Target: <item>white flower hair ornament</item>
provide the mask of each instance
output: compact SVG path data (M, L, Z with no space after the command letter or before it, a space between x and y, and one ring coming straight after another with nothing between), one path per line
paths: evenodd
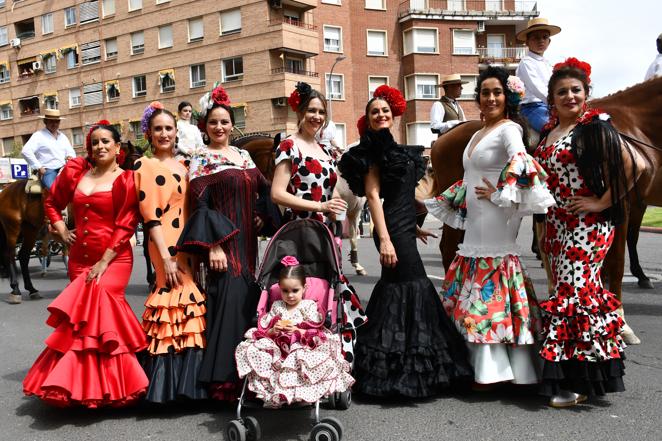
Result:
M205 129L204 124L205 118L208 112L212 109L214 105L223 105L230 106L231 101L227 93L224 88L220 86L218 82L215 82L213 90L204 94L200 99L199 103L200 113L199 111L198 125L199 129L204 132Z

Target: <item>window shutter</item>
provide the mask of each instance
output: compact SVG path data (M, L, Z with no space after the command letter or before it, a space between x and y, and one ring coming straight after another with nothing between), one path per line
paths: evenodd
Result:
M94 83L96 84L84 85L83 88L83 102L85 106L88 106L100 104L103 102L103 88L102 83Z
M99 11L98 0L93 0L95 1L90 1L80 4L79 8L80 14L80 24L95 20L99 19Z
M422 29L416 29L414 31L416 43L415 46L417 51L422 52L432 52L436 51L437 46L436 37L436 33L434 30Z
M83 65L93 63L99 61L101 57L100 52L100 41L86 43L80 45L81 51L81 59Z
M106 16L115 14L115 0L103 0L102 7L103 11L103 15Z
M221 12L221 34L225 34L235 32L241 30L241 10L239 9L229 11Z
M386 51L385 45L385 40L386 34L382 32L374 31L368 31L367 44L368 54L373 55L385 55Z
M476 51L474 50L475 44L475 40L473 31L466 31L456 30L453 32L454 42L454 53L472 54Z
M169 25L165 26L159 27L159 47L162 48L172 47L173 43L172 30L172 26Z
M383 9L384 7L383 0L366 0L365 3L365 8L372 9ZM412 1L413 4L415 0Z
M191 41L201 39L204 37L204 27L202 18L195 18L189 20L189 40Z

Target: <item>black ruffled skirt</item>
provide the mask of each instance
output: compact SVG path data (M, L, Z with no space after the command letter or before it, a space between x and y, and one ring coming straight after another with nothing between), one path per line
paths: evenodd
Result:
M142 354L141 363L149 380L149 384L145 400L156 403L166 403L184 399L204 399L208 398L207 387L199 382L198 376L203 357L204 349L188 348L181 352L158 355L151 355L146 352Z
M356 391L375 396L403 396L415 398L432 396L454 385L470 383L473 378L473 370L469 362L469 355L464 340L445 313L435 288L427 277L423 277L401 282L387 282L382 279L375 286L366 310L369 321L358 330L354 376L357 381L355 387Z
M622 353L620 359L611 359L600 362L593 362L574 360L555 362L545 360L543 368L541 389L540 394L547 396L558 395L562 389L589 396L601 396L613 392L621 392L625 390L623 379L625 372L624 361L625 357Z

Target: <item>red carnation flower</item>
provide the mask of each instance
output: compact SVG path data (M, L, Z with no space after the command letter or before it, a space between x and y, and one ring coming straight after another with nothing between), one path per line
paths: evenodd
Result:
M373 97L377 98L381 98L385 100L389 104L392 113L394 117L401 116L406 109L406 102L400 91L387 85L382 85L377 88L373 94Z
M306 160L306 167L309 171L310 172L317 175L322 173L323 169L323 168L318 160L314 159L310 160Z
M211 98L215 104L224 105L228 105L230 104L230 100L228 95L224 89L220 86L217 86L212 92Z
M357 124L357 128L360 136L363 136L367 130L368 126L367 119L365 115L363 115L358 119Z
M297 112L299 104L300 104L301 100L300 96L297 90L295 89L290 95L288 99L288 103L293 111Z
M290 138L288 138L280 143L279 148L280 151L285 152L289 152L292 148L294 144L292 139Z

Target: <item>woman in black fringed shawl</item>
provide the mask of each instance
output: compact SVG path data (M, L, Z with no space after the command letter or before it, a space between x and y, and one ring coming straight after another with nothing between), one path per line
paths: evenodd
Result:
M624 200L629 184L637 174L636 163L631 153L623 147L618 134L609 121L609 115L585 106L590 82L590 65L570 57L564 62L556 65L549 83L548 102L552 104L550 121L541 134L541 142L535 155L549 175L547 183L558 204L547 212L545 223L544 248L549 255L554 279L554 290L549 299L540 305L545 315L545 339L540 353L544 360L542 393L551 397L549 404L554 407L570 407L592 396L624 390L624 344L621 335L624 323L619 311L621 304L614 294L603 287L600 275L603 261L614 238L614 226L624 221Z
M259 292L253 290L257 248L257 238L259 227L264 223L261 216L257 214L257 196L269 197L269 185L246 152L229 144L229 138L234 122L234 116L226 92L220 86L201 98L202 111L199 124L204 140L209 145L196 148L191 155L190 172L190 198L193 211L185 226L178 244L178 249L197 254L207 263L208 275L206 281L207 302L206 329L207 346L199 374L200 381L210 385L210 394L213 398L223 400L237 399L240 385L234 355L235 348L242 341L244 333L250 326L256 310Z

